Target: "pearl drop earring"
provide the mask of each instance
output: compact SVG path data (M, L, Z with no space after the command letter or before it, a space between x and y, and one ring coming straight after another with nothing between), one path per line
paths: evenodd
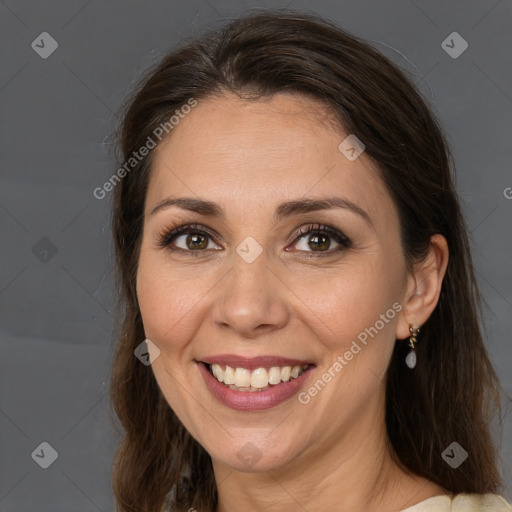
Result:
M411 334L409 341L409 345L411 348L405 359L406 364L411 370L416 366L417 358L416 353L414 349L414 343L417 343L417 339L416 336L420 333L420 328L415 328L410 324L409 330Z

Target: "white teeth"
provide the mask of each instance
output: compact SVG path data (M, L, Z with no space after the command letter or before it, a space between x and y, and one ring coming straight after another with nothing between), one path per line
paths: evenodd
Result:
M223 376L224 372L223 371L219 365L212 365L212 372L215 377L220 381L218 382L223 382Z
M229 385L228 387L233 390L236 391L241 391L245 392L249 391L250 392L259 391L263 391L267 389L271 386L267 386L263 388L246 387L238 388L237 387L233 385Z
M281 381L281 369L278 367L271 367L268 376L269 376L268 381L269 384L275 385L280 383Z
M227 365L224 371L219 364L212 364L210 368L211 373L216 377L218 381L224 383L233 390L242 391L261 391L267 389L272 385L276 385L282 382L287 382L298 377L307 369L309 365L302 365L278 367L272 367L267 370L266 368L258 368L252 371L241 367L233 368Z
M229 366L226 366L226 368L224 372L224 378L223 382L228 385L231 385L235 383L235 370ZM212 366L216 366L221 367L218 365L214 365Z
M291 376L292 378L296 378L299 376L299 372L303 369L302 368L301 366L294 366L291 370Z
M265 368L258 368L253 371L251 375L251 387L256 388L262 388L267 386L269 381L268 373Z
M242 368L236 368L234 378L234 385L240 388L241 387L247 387L251 386L251 373L248 369Z

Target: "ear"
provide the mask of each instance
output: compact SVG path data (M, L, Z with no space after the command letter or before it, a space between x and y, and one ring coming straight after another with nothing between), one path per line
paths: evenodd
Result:
M396 339L404 339L410 336L409 327L411 323L414 328L421 327L428 319L437 305L449 258L449 251L447 242L444 236L437 234L431 237L429 250L425 259L414 264L412 273L408 274L405 294L403 298L402 309L397 324Z

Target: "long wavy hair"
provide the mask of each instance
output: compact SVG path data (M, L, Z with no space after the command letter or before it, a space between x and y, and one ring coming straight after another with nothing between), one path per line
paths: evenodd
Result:
M494 493L501 487L497 448L490 429L496 417L501 424L501 387L484 346L481 303L472 262L466 228L454 186L453 160L439 122L423 97L400 69L367 43L313 14L280 9L247 14L216 30L186 42L166 56L147 73L124 104L117 142L122 162L131 162L112 191L112 224L116 271L117 313L122 320L118 329L110 383L111 414L115 411L124 431L113 464L113 488L118 512L146 512L216 510L217 493L210 455L187 431L164 398L150 368L134 357L134 350L145 338L135 287L143 223L145 199L154 151L135 161L129 159L154 136L156 130L193 98L197 101L228 92L252 102L279 93L301 94L322 102L335 115L345 132L355 134L365 145L366 154L376 163L378 171L398 209L403 249L408 265L426 256L431 235L442 234L448 241L450 257L438 304L422 330L417 352L420 363L413 372L403 369L407 343L396 343L386 377L386 422L388 442L393 457L403 470L429 479L453 493ZM441 453L455 440L470 454L468 460L455 471L441 458Z

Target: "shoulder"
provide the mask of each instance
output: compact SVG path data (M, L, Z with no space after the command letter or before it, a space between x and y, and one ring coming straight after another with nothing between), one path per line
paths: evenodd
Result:
M458 494L452 497L447 495L431 497L406 509L404 509L400 512L512 512L512 507L502 496L495 494Z

